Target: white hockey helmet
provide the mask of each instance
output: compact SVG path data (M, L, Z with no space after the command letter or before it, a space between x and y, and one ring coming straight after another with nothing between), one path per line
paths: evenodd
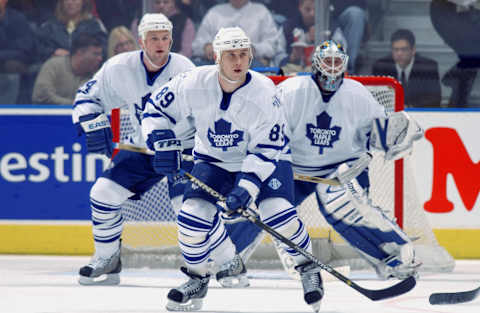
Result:
M248 48L250 55L250 59L253 59L251 48L251 42L249 38L245 33L240 27L227 27L225 28L220 28L215 37L212 43L214 52L216 56L216 63L219 63L221 59L221 55L223 51L238 49Z
M349 58L341 44L339 44L332 40L327 40L317 46L312 56L312 70L321 88L328 92L334 92L339 88L343 80L344 74L347 68L348 60Z
M164 14L158 13L146 13L142 18L138 27L138 34L141 39L145 41L146 34L150 31L168 31L172 35L173 26L171 22Z

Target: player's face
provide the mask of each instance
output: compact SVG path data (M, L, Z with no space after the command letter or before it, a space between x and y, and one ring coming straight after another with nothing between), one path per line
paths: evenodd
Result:
M250 61L250 52L248 48L241 49L229 50L223 52L221 57L220 66L223 73L228 79L234 80L238 80L244 78L248 70Z
M410 46L409 42L407 40L401 39L400 40L394 41L392 44L392 57L395 63L397 63L401 68L405 68L411 61L415 53L415 48Z
M322 59L322 61L320 65L321 67L322 73L328 73L331 77L335 77L343 73L343 60L339 57L327 57Z
M169 31L151 31L146 34L145 40L141 41L142 48L148 55L152 62L157 65L161 66L167 61L170 50L171 41L172 41Z

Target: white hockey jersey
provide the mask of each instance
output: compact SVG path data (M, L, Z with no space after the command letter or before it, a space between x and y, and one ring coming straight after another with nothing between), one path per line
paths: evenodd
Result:
M373 119L386 116L384 107L377 102L365 86L354 80L346 78L340 87L328 102L324 102L321 93L312 76L298 76L286 80L277 86L277 96L281 102L287 125L286 135L289 139L292 156L294 172L311 176L320 176L327 175L335 171L340 164L358 157L368 150L368 140Z
M147 75L147 71L142 59L143 51L134 51L117 55L106 61L101 68L94 76L91 80L84 84L77 92L73 108L73 113L72 117L74 123L78 122L79 116L85 115L90 113L101 112L109 114L112 109L116 108L120 108L128 110L132 129L129 130L130 135L128 139L128 143L141 147L146 147L145 140L142 135L140 126L141 114L144 109L146 102L153 91L172 79L177 74L193 69L195 66L189 59L179 54L171 53L167 62L155 77L149 78ZM193 139L185 144L193 146Z
M280 110L278 101L275 96L275 87L272 81L263 75L252 71L248 71L246 83L230 94L224 93L220 86L217 65L198 67L191 71L180 75L153 93L151 97L152 101L147 104L142 123L142 129L146 139L153 130L164 129L172 129L177 138L183 139L191 133L195 132L194 156L197 160L208 161L230 172L239 172L254 173L263 181L276 169L273 160L278 160L280 152L284 145L284 139L282 135L282 114Z

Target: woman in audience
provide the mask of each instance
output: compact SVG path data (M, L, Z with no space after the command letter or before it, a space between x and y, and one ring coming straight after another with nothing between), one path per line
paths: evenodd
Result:
M39 42L39 53L40 61L43 62L51 56L61 56L68 55L71 46L72 36L75 32L87 33L93 36L101 35L106 40L106 32L102 22L98 19L92 16L91 11L91 4L90 0L58 0L55 10L54 16L42 24L38 32Z
M108 42L108 46L107 57L110 58L113 56L123 52L133 51L138 49L138 46L132 33L124 26L118 26L113 28L109 35Z

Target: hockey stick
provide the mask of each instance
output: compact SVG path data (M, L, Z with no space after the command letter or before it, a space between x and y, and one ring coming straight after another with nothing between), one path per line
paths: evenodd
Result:
M434 305L443 304L455 304L468 302L474 300L480 293L480 287L469 291L458 292L444 293L434 293L430 295L429 300L430 304Z
M334 186L339 186L344 184L350 181L354 178L358 176L369 164L373 157L368 153L366 153L356 160L348 170L342 173L338 177L330 178L324 178L308 176L295 173L293 178L296 180L309 182L326 184ZM115 143L114 148L121 150L125 150L140 153L151 155L155 155L153 152L145 148L139 147L132 145L120 143ZM182 155L182 159L186 161L193 161L193 157L189 155Z
M407 292L416 286L416 279L412 276L388 288L376 290L367 289L360 286L330 266L323 263L313 255L300 247L261 221L256 213L252 209L248 208L242 211L242 215L263 230L304 256L308 259L316 264L321 268L360 293L372 300L376 301L398 296ZM189 179L193 183L217 199L218 201L225 202L226 198L215 190L191 174L181 169L180 173Z

